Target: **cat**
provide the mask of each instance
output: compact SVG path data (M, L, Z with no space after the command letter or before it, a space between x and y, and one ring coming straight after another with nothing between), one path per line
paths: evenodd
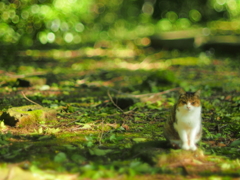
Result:
M177 146L182 148L182 149L195 151L197 149L196 144L201 138L202 134L201 113L200 90L199 90L195 92L185 92L182 88L179 92L180 94L177 102L174 106L170 116L169 118L166 122L164 128L164 135L167 140L174 146Z

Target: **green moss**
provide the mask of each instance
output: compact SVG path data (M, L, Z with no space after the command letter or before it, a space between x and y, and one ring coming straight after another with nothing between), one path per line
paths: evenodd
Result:
M160 179L175 179L179 177L183 179L194 178L204 179L209 178L223 178L230 179L239 176L239 147L238 143L239 133L239 70L230 67L226 68L227 64L218 57L207 56L210 60L208 65L197 65L198 55L191 59L191 54L179 52L173 56L173 51L150 52L141 50L140 59L120 59L116 61L107 56L96 60L83 59L80 63L77 59L65 58L61 61L48 59L52 73L44 72L51 85L48 90L38 90L38 86L34 85L28 89L24 89L29 98L37 102L58 109L51 115L45 114L52 109L30 106L24 106L13 108L8 107L29 104L22 96L17 93L23 89L2 84L0 92L5 96L2 100L0 109L6 108L15 110L12 117L12 127L7 126L2 129L0 139L0 165L8 162L12 166L23 164L22 167L27 171L33 167L37 167L46 174L49 170L55 172L78 173L81 178L101 178L108 177L115 179L128 176L132 179ZM203 120L204 130L203 138L199 146L199 150L195 152L170 149L163 136L163 125L168 116L170 107L173 105L176 92L171 90L180 84L185 90L193 90L202 89ZM141 64L154 68L150 70L132 70L132 64L136 65ZM147 96L148 103L136 100L132 101L131 97L145 95L151 93ZM163 72L161 67L156 68L154 62L160 65L165 63L169 64ZM85 71L79 71L76 66L83 66ZM13 136L6 136L5 131L11 131ZM25 68L30 65L22 65L22 72L26 72ZM232 63L236 66L235 56ZM113 102L120 107L122 111L113 104ZM155 94L158 99L151 99ZM141 63L143 58L147 58L145 62ZM42 62L35 60L36 65ZM170 90L167 94L164 90ZM107 91L111 94L109 98ZM6 122L5 117L1 116ZM30 74L26 73L26 77ZM6 77L3 81L7 81Z
M56 123L56 111L52 109L46 108L44 108L40 106L34 105L30 105L32 106L28 106L14 107L9 109L5 112L4 112L0 118L3 119L5 124L8 125L20 127L27 127L34 126L37 124L51 124Z

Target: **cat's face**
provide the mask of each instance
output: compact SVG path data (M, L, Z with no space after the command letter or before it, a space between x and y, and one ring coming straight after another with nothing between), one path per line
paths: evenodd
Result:
M191 111L195 109L196 108L201 106L200 99L200 90L199 90L195 92L186 92L182 90L181 89L180 94L177 105L180 108L182 108L188 111Z

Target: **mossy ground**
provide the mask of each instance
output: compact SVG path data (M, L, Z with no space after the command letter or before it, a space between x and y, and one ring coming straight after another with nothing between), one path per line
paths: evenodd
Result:
M199 53L181 52L175 50L157 52L149 50L137 50L134 56L129 56L124 54L120 57L94 56L94 49L89 57L64 57L57 59L47 59L43 62L41 56L34 56L34 61L30 61L31 57L22 61L21 65L7 76L3 70L2 82L0 90L1 96L1 103L3 107L28 105L32 104L21 96L21 90L30 99L46 107L57 109L57 124L50 124L43 122L34 128L30 129L24 128L9 127L1 123L0 151L1 167L0 171L4 171L10 167L21 167L17 173L32 172L46 179L55 179L56 177L64 179L90 178L117 179L177 179L188 179L195 178L199 179L212 178L232 179L240 177L239 143L236 143L240 136L240 121L239 117L240 103L240 79L239 63L236 57L215 55L204 52ZM172 150L167 144L163 136L163 125L175 100L178 87L182 87L186 90L193 90L202 89L203 121L203 140L199 143L200 155L180 150ZM47 85L35 83L29 87L22 87L17 80L22 73L27 77L42 78Z

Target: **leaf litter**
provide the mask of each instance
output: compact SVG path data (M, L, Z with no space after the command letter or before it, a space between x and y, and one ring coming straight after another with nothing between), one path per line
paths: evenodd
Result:
M28 101L22 97L21 92L33 101L45 107L56 108L58 124L48 124L44 122L34 129L19 128L7 126L1 122L0 127L2 132L0 142L1 172L5 171L9 166L20 167L25 171L37 174L47 174L43 178L53 179L60 176L64 179L88 178L123 179L129 178L136 179L146 178L155 179L162 177L175 180L176 175L179 179L204 178L217 178L232 179L240 177L239 148L240 127L239 120L240 88L239 71L233 67L231 63L236 60L214 59L209 58L207 64L197 64L198 58L190 58L186 55L186 65L183 57L181 61L173 60L154 60L158 53L151 55L152 61L161 62L158 65L164 65L164 70L155 68L145 69L137 63L126 66L125 60L119 60L111 64L109 60L102 59L93 66L86 65L84 71L74 70L64 61L58 62L63 64L65 75L53 72L54 76L41 74L49 80L48 88L43 90L36 85L28 88L20 87L12 87L11 83L1 86L1 96L2 112L10 106L29 105ZM201 88L203 93L202 97L204 134L197 152L192 152L170 149L163 138L162 131L163 125L168 116L169 110L174 103L178 86L190 90L196 90ZM149 61L149 67L157 65ZM3 76L5 84L8 79ZM36 77L40 76L36 72ZM15 169L7 172L16 171Z

